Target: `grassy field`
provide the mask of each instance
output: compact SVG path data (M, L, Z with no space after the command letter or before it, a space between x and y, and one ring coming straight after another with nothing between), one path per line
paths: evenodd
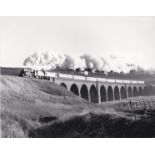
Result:
M155 103L155 97L144 97L131 99L135 102L142 101L137 104L130 106L127 99L118 103L112 102L96 105L92 104L81 98L69 92L64 88L57 85L46 80L28 79L20 77L13 76L1 75L0 80L1 118L1 136L4 137L155 137L155 119L154 115ZM147 100L152 101L147 105L143 103ZM148 107L151 106L151 109Z

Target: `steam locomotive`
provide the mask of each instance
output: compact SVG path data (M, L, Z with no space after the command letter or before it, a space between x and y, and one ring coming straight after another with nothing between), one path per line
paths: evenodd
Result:
M20 73L20 75L21 77L30 78L45 79L50 79L52 77L56 77L56 73L52 72L50 72L43 70L38 70L30 68L24 68Z

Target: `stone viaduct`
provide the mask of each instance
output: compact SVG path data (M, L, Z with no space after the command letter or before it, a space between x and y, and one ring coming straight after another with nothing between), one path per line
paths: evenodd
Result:
M130 97L142 96L146 94L147 92L144 81L117 80L111 79L105 79L101 81L99 80L95 80L98 78L94 78L90 77L89 80L79 79L80 78L73 79L61 77L57 78L51 79L52 82L56 82L55 83L64 87L76 95L77 95L93 103L100 103L110 101L119 100L124 99Z

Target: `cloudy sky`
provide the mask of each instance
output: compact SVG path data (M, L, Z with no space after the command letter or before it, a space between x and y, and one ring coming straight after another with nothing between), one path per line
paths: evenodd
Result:
M129 63L133 63L141 66L146 69L155 68L155 17L0 17L0 37L1 59L1 66L21 66L25 58L37 51L45 52L50 51L57 53L65 53L71 55L78 56L84 53L94 55L98 55L103 57L108 55L113 57L114 59L118 58L125 61Z

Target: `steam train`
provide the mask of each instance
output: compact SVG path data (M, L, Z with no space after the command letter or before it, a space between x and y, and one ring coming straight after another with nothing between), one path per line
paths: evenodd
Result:
M45 79L49 80L53 79L54 82L54 78L58 78L78 80L88 81L97 82L102 82L113 83L117 83L134 84L144 84L144 81L129 80L115 79L102 78L98 77L93 77L89 76L87 72L83 72L81 75L73 74L68 74L56 72L51 72L43 70L39 70L28 68L26 68L21 71L20 76L28 78L30 78Z

